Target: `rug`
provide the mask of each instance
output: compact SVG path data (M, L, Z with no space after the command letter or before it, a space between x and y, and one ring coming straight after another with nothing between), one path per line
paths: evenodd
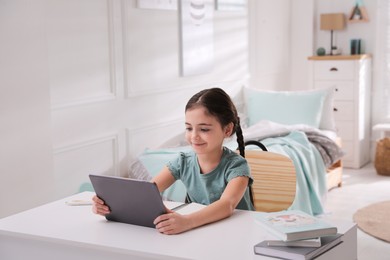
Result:
M370 205L358 210L353 216L353 221L358 224L359 229L372 236L390 243L390 201L383 201Z

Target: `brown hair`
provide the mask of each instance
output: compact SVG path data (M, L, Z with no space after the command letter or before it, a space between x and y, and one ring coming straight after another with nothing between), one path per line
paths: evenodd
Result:
M230 123L233 123L234 127L231 135L236 134L237 138L238 148L242 157L245 157L245 148L244 141L240 124L240 120L235 106L229 95L225 91L220 88L212 88L208 89L205 89L199 92L192 96L185 107L185 111L198 107L204 107L210 115L214 116L224 128L226 126Z

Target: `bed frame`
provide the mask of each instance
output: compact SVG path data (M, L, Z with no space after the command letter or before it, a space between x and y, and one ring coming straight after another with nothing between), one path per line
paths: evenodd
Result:
M293 161L289 158L283 155L271 152L264 147L262 150L246 150L245 155L251 170L251 174L254 181L251 190L253 203L256 211L271 212L284 210L290 207L294 200L296 192L296 173ZM340 160L327 169L326 182L327 180L327 189L330 190L336 187L341 187L342 183L342 161ZM261 147L262 144L256 141L248 141L244 144L254 144ZM341 140L337 138L336 143L341 147Z
M326 171L327 171L326 177L327 185L327 189L328 191L334 188L343 186L342 185L342 173L343 171L342 166L342 162L343 161L339 160L328 168ZM245 145L250 145L250 144L259 146L263 151L267 151L266 147L260 142L256 141L247 141L246 140ZM338 137L333 141L340 147L342 147L341 139L342 138ZM248 153L248 151L245 152ZM264 164L264 159L263 162ZM253 168L252 171L254 170Z
M343 169L342 162L343 161L339 160L328 168L327 171L326 177L327 185L327 190L330 190L337 187L341 187L342 185L342 175ZM259 146L263 151L267 151L267 150L264 145L259 142L255 141L248 141L245 143L246 145L253 144ZM341 147L341 139L342 138L338 137L333 141L340 147Z
M252 200L255 210L263 212L272 212L285 210L289 208L294 201L296 194L296 172L294 164L291 159L284 155L266 151L254 150L247 150L245 153L245 157L248 162L253 180L253 183L251 188Z
M337 187L341 187L342 185L342 177L343 169L342 160L337 161L337 162L327 169L327 177L326 175L327 183L327 189L330 190ZM341 137L340 139L339 137L334 141L341 147L342 147Z

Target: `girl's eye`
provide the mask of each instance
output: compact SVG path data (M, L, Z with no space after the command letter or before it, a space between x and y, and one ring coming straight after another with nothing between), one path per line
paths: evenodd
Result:
M210 131L210 129L201 129L202 132L206 132Z
M188 127L186 127L185 130L188 131L192 131L192 128Z

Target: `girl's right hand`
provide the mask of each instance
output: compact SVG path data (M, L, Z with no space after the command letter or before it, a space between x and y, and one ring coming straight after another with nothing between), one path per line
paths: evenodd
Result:
M104 216L110 213L109 207L105 204L103 200L102 200L97 196L96 195L92 198L93 204L92 209L93 213L98 214Z

